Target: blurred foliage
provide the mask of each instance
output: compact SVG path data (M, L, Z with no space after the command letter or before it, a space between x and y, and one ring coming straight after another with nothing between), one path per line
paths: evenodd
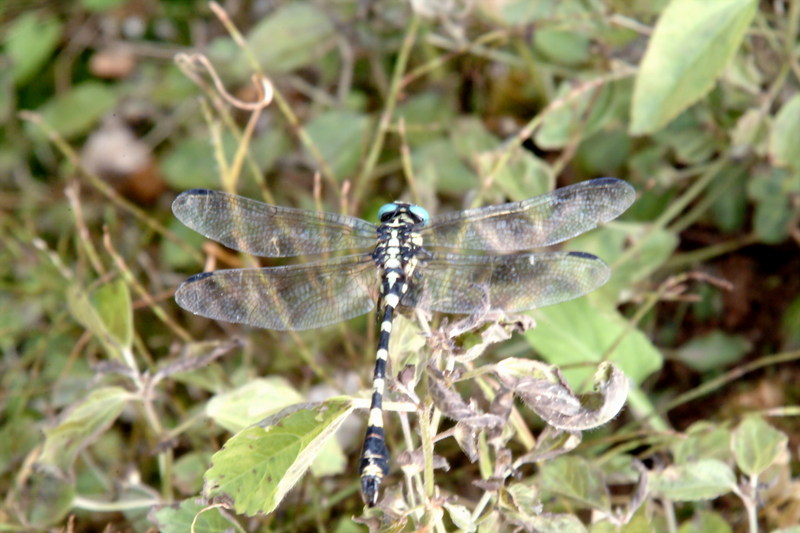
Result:
M551 189L609 173L636 186L638 201L620 220L569 242L567 248L599 254L611 265L614 275L607 285L586 298L532 313L540 325L501 344L515 327L498 323L455 337L449 348L432 349L449 324L436 317L428 344L411 322L399 321L392 345L392 377L416 389L424 400L414 414L387 414L388 439L394 458L381 505L357 520L373 530L531 531L795 531L800 520L800 0L477 0L473 2L321 0L228 3L228 20L219 20L205 2L141 0L13 1L0 4L0 492L2 529L163 531L347 531L362 529L350 518L362 514L356 474L363 420L352 398L365 398L374 350L373 321L367 317L311 332L277 333L217 324L180 311L171 298L181 279L205 268L253 265L253 259L232 253L191 233L173 218L169 206L177 191L197 187L220 188L280 205L352 213L373 220L380 204L409 199L435 212L524 199ZM557 425L564 418L542 416L530 396L514 405L498 362L542 358L554 366L527 368L547 397L577 411L601 413L618 366L631 378L628 410L590 434ZM251 74L264 73L277 89L274 103L257 113L229 105L206 73L174 60L177 53L203 52L231 94L246 103L258 100ZM482 354L461 363L466 374L458 383L423 369L435 352ZM197 497L223 496L214 507ZM500 431L490 417L507 417Z

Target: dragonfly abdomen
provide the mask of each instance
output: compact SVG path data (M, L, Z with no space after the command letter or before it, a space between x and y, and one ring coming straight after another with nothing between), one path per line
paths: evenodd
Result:
M375 367L373 377L373 390L366 434L363 445L360 463L360 473L362 488L362 495L366 504L373 507L377 502L380 484L383 478L388 472L389 451L386 445L383 424L382 401L385 388L385 379L389 340L391 331L394 306L388 301L385 306L378 343Z

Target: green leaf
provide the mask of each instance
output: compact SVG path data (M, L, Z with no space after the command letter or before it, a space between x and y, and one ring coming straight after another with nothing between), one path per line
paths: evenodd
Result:
M505 196L514 201L521 201L537 195L548 193L548 185L552 171L548 165L529 151L521 147L512 148L511 156L495 175L495 183ZM506 157L503 153L496 151L488 151L476 156L480 175L487 175L496 165L499 158Z
M586 533L586 528L578 517L572 514L557 514L545 513L540 515L530 517L525 523L531 527L528 530L540 533Z
M483 122L475 116L468 116L466 117L460 117L455 123L450 131L450 138L455 150L463 160L469 161L480 154L493 151L501 146L501 140L488 130ZM430 117L423 123L430 125Z
M108 11L124 4L126 0L81 0L82 6L89 11L97 12L101 12Z
M552 17L554 11L558 3L558 0L539 0L535 2L528 0L505 0L500 2L481 2L477 5L483 10L484 14L489 16L496 22L514 27L525 26L539 19Z
M680 347L677 354L677 358L688 366L699 372L705 372L716 369L720 370L727 366L740 360L752 347L750 342L743 335L729 335L717 329L702 336L693 338Z
M173 468L173 482L176 488L183 494L198 494L202 488L202 476L210 461L211 453L204 451L184 453L179 458L175 460Z
M168 239L162 239L160 243L160 258L170 270L194 269L198 267L197 259L187 250L181 246L176 246L175 243ZM199 251L206 240L205 237L187 227L173 216L168 218L166 225L169 231L173 233L188 246Z
M61 37L61 24L55 16L46 16L34 11L29 11L16 19L11 26L6 28L7 33L3 41L4 50L11 64L11 77L18 86L27 82L42 69L56 48Z
M659 531L655 526L652 519L651 513L647 506L643 504L630 520L628 523L620 526L608 521L592 524L591 533L656 533Z
M91 295L90 299L98 315L103 322L108 333L122 349L130 349L133 342L133 321L132 304L128 285L121 279L104 284Z
M345 110L333 110L318 115L306 125L306 132L325 160L336 178L341 181L352 176L358 168L367 146L367 138L370 128L370 119L367 115L353 111Z
M20 508L17 511L24 515L28 530L46 530L50 526L61 522L72 507L75 497L75 489L74 482L69 482L63 474L57 474L46 469L35 469L27 480L17 504ZM14 530L10 526L8 530Z
M456 132L460 133L460 127L451 127L455 115L452 99L446 98L438 91L428 91L419 94L409 95L408 99L398 106L397 113L398 120L402 119L405 123L406 133L406 140L413 153L417 147L421 147L432 140L441 138L443 132L452 131L454 138L459 136Z
M754 220L754 229L761 241L767 244L776 244L785 240L788 235L788 226L792 217L792 212L790 207L787 202L763 202L758 204L757 203Z
M610 510L610 500L602 472L588 461L579 456L566 456L557 458L549 462L541 464L541 473L542 489L574 500L587 509Z
M501 140L488 130L482 121L474 117L458 119L452 129L450 137L454 148L461 160L468 162L469 166L476 169L479 175L487 176L497 169L494 176L494 183L502 192L503 196L515 201L520 201L549 191L548 186L552 172L548 165L528 150L520 146L510 147L510 156L507 149L503 147ZM497 168L498 163L505 164Z
M303 402L303 397L282 377L270 377L251 381L237 389L216 395L206 404L206 413L210 418L230 432L235 433L262 420L283 408ZM312 472L317 476L338 474L344 470L346 459L338 441L331 439L324 444L312 466Z
M291 142L284 130L277 128L270 128L270 129L252 140L249 149L259 169L263 172L272 171L281 156L288 154L291 150Z
M733 432L733 450L737 465L741 471L751 477L758 476L771 466L787 448L788 438L785 434L768 424L760 416L747 416Z
M686 432L685 438L678 439L671 448L675 463L679 465L692 463L700 459L715 459L726 462L731 458L730 444L731 440L731 431L724 427L717 426L707 422L696 422Z
M444 507L448 512L448 514L454 525L461 531L469 532L471 533L476 531L477 527L472 518L471 513L466 506L445 502Z
M433 188L439 193L456 194L463 193L478 186L480 181L477 175L461 158L450 140L442 138L430 142L414 151L412 155L412 167L417 180L421 183Z
M331 438L324 442L317 456L311 465L311 473L316 477L328 476L341 474L347 470L348 464L348 459L337 439Z
M519 482L512 482L508 485L506 490L511 497L519 513L525 516L531 516L541 514L543 507L540 498L540 492L538 484L532 476Z
M697 118L690 113L684 113L655 135L657 141L669 147L674 151L676 159L682 163L690 165L703 163L714 157L715 153L726 148L717 137L709 131L708 126L704 124Z
M800 159L798 153L798 147L800 147L800 94L795 94L790 100L783 105L777 114L770 130L769 143L769 151L773 164L780 166L792 167L796 170L800 170Z
M769 244L775 244L781 242L787 238L789 225L792 215L788 193L791 185L791 174L785 169L774 167L769 167L762 171L756 171L747 182L748 195L757 201L754 222L755 232L762 241Z
M88 132L97 122L117 105L118 97L112 89L101 83L93 81L88 81L75 86L70 91L51 100L39 110L45 122L66 139L70 139ZM34 137L41 134L33 133Z
M566 101L564 105L546 114L541 127L537 131L534 138L537 145L545 149L555 149L562 148L571 143L588 137L599 130L615 112L615 93L617 89L617 83L612 83L581 93L579 96ZM574 88L571 83L563 83L559 88L555 99L567 98Z
M75 319L100 340L110 357L123 361L122 350L130 349L133 339L132 306L127 286L123 280L117 280L105 284L88 296L80 286L69 287L67 294L68 308Z
M677 533L732 533L732 529L724 517L717 513L700 510L694 518L682 524Z
M545 360L558 366L577 365L589 362L598 363L604 359L605 353L622 334L626 333L623 339L607 360L614 363L633 381L638 384L661 367L662 361L661 355L644 334L628 325L627 320L614 309L600 309L592 306L587 297L537 310L533 313L538 327L525 333L526 338ZM574 388L586 382L591 383L593 367L566 369L563 375Z
M0 472L7 473L17 468L17 461L40 443L41 437L39 426L41 419L30 410L16 408L13 401L7 401L4 410L4 419L0 425ZM25 397L24 391L26 387L30 387L31 381L23 383L18 383L16 387L3 384L6 398L18 398L21 403ZM48 363L53 355L49 353Z
M576 154L576 161L587 175L616 175L624 171L629 160L633 143L631 138L625 131L616 129L607 131L600 130L592 135L583 139Z
M677 501L696 501L712 499L727 493L736 488L736 480L732 469L726 464L716 459L702 459L696 462L675 466L671 466L660 472L652 473L649 481L651 490L659 493L669 499Z
M259 22L246 37L246 44L260 66L267 74L272 75L286 73L301 67L315 64L326 51L334 46L335 28L327 16L327 12L310 2L296 1L283 4ZM226 65L237 79L245 79L252 70L244 54L230 39L221 39L212 43L211 52L212 59L215 64Z
M745 157L748 153L753 152L760 154L765 154L764 146L767 135L767 122L764 111L758 108L753 108L746 110L737 121L736 125L730 135L731 151L731 155L737 159Z
M634 135L653 133L660 129L679 114L708 93L713 87L715 81L737 50L755 14L758 3L754 0L672 0L659 19L640 66L635 85L632 105L630 131Z
M323 443L332 437L353 409L352 401L345 398L335 398L321 403L293 406L263 421L240 432L227 441L224 447L212 457L212 467L206 472L204 493L209 497L223 497L230 501L237 513L252 516L258 513L271 513L305 472L322 448Z
M125 405L131 398L131 394L123 388L117 387L104 387L93 391L81 402L68 410L61 418L57 426L45 431L45 444L38 462L42 464L54 466L65 472L71 467L78 452L96 440L117 418Z
M494 533L500 530L501 524L500 514L496 509L483 514L478 525L478 533Z
M273 377L253 380L242 386L227 392L215 395L206 405L206 413L213 421L232 433L236 433L247 427L256 423L283 408L302 402L303 398L286 380L280 377Z
M725 190L725 194L720 194L714 201L711 207L711 213L718 227L724 232L730 232L739 231L743 228L747 211L746 182L749 177L747 166L741 165L724 167L714 179L711 190L721 187Z
M220 178L219 169L211 141L207 138L188 138L180 141L161 158L160 167L166 183L176 190L182 190L194 188L218 188L220 184Z
M243 528L231 517L227 515L218 507L211 508L193 499L187 499L176 504L155 509L148 515L149 520L156 525L161 533L183 533L191 531L195 533L207 533L244 532Z
M578 66L588 61L590 56L591 37L585 33L585 28L581 28L581 32L544 27L534 32L533 37L534 49L543 56L549 62L569 66Z

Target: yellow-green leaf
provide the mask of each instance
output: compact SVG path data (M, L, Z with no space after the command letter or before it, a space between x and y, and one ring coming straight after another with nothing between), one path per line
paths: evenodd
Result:
M652 474L650 478L650 488L655 492L660 494L669 499L677 501L696 501L712 499L727 493L736 488L736 479L732 470L728 465L716 459L703 459L698 461L681 465L669 467L662 471Z
M119 280L105 284L91 294L87 294L82 287L76 286L69 288L67 294L67 302L70 312L77 321L96 336L106 349L110 357L122 360L121 350L129 349L132 344L133 336L132 309L130 297L127 286L123 281Z
M272 377L253 380L242 386L230 391L216 395L208 403L206 407L206 414L215 422L231 432L236 433L285 407L302 402L304 398L286 380L280 377Z
M93 391L81 402L66 412L56 427L45 430L45 444L38 462L42 464L54 466L65 472L73 463L78 452L96 440L116 419L131 396L129 392L119 387L106 387Z
M631 134L638 135L652 133L660 129L711 90L715 81L736 52L757 9L757 0L672 0L660 17L639 68L633 95L630 130Z
M38 12L31 10L17 18L13 23L6 27L7 32L3 43L5 53L10 61L11 76L17 85L22 85L39 72L57 46L61 35L61 24L55 16L43 16L44 9Z
M223 497L231 501L236 513L250 515L272 512L305 472L320 452L325 442L331 438L354 408L351 401L346 398L335 398L322 403L293 406L263 421L240 432L227 441L224 447L212 457L212 467L206 472L204 493L209 497Z
M800 146L800 94L795 94L790 100L783 105L777 114L770 130L769 150L773 163L779 166L787 166L792 167L796 170L800 170L800 154L797 153Z
M572 457L564 456L541 465L542 489L551 492L564 496L576 501L583 507L591 509L610 510L610 497L601 471L586 460L578 456Z
M113 90L104 84L94 81L87 81L75 86L71 90L48 101L40 110L45 122L64 137L69 139L88 132L108 112L117 105L117 96ZM31 125L26 127L33 129L35 135L41 135L37 129Z
M778 457L786 448L788 440L788 436L766 423L760 416L749 416L733 431L733 449L737 465L741 471L750 476L758 476L774 463Z
M243 528L231 517L227 515L219 508L213 507L209 508L201 502L198 502L195 497L170 506L165 506L151 512L149 517L158 527L158 531L162 533L183 533L187 532L200 533L244 532Z

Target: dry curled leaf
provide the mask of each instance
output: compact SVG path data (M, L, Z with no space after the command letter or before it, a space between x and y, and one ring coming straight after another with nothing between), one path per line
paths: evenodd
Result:
M504 316L501 318L496 318L481 334L481 341L467 349L463 354L456 356L456 361L463 363L471 361L482 355L490 345L508 340L515 333L522 333L533 327L534 323L533 319L524 315L516 315L512 320Z
M569 431L587 430L597 427L611 420L624 406L629 388L629 383L627 378L618 367L608 362L601 362L594 376L595 392L584 395L575 395L563 378L556 367L535 362L516 360L506 364L500 363L495 367L498 378L528 405L535 412L549 424L557 428Z

